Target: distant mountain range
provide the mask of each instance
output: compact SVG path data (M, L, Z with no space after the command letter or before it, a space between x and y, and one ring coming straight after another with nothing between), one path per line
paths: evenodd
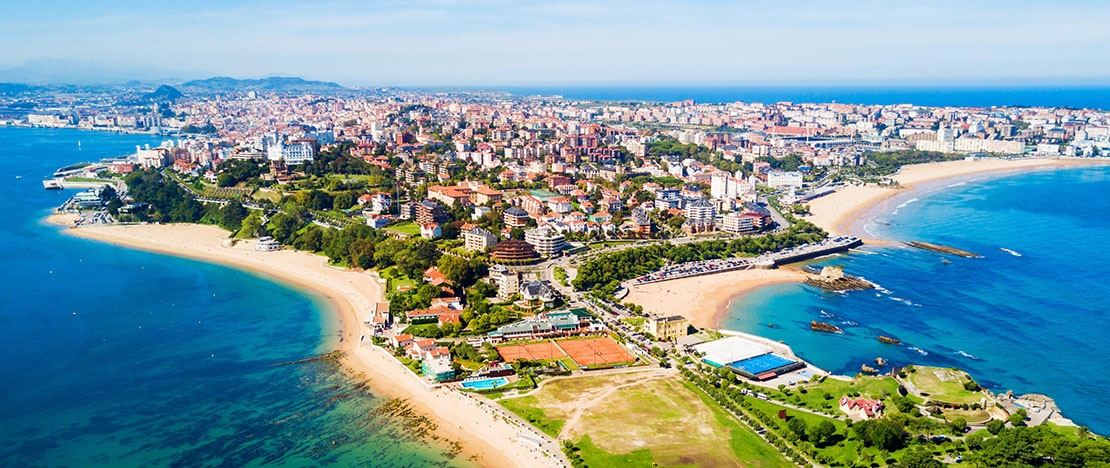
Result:
M307 80L297 77L270 77L258 79L237 79L226 77L215 77L207 79L189 81L176 86L183 92L191 94L256 91L261 92L333 92L343 90L347 88L333 82Z

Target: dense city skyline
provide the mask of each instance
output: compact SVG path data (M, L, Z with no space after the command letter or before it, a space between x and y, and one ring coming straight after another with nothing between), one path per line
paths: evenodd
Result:
M653 85L880 84L1106 84L1110 75L1110 61L1097 52L1110 45L1110 34L1097 23L1109 7L1091 2L1039 5L1030 2L936 3L925 6L861 1L843 2L834 6L809 1L788 6L763 2L739 6L721 2L615 2L602 5L573 1L527 4L497 1L468 2L438 1L372 3L352 2L240 2L230 6L215 2L169 5L124 1L92 6L79 2L26 3L7 7L0 31L0 41L21 45L0 51L0 81L121 80L128 76L141 79L194 78L216 75L243 77L294 75L352 85L475 86L639 84Z

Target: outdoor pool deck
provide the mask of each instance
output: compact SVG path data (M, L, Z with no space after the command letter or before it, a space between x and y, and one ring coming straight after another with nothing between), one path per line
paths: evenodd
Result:
M509 380L504 377L495 377L493 378L488 378L463 381L461 384L463 388L478 390L486 390L501 387L509 384Z

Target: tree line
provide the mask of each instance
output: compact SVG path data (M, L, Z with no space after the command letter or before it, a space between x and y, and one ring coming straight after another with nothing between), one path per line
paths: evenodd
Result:
M739 255L754 255L820 241L826 237L826 233L815 225L806 221L799 221L783 232L751 237L745 237L729 240L717 240L683 245L659 244L623 250L599 255L585 262L579 267L577 276L572 283L577 290L595 290L611 287L616 283L643 275L660 268L667 262L676 263L727 258Z

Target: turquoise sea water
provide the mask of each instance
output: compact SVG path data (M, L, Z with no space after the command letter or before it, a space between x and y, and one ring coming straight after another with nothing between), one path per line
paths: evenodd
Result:
M73 192L45 191L39 181L62 165L132 152L135 144L160 143L152 137L66 130L0 128L0 211L6 219L0 225L0 417L0 466L253 466L279 464L287 466L421 466L454 464L439 449L415 440L409 433L421 423L399 416L399 405L378 397L326 363L280 366L273 365L333 350L337 334L318 297L230 268L115 247L62 235L56 227L40 225L41 219Z
M977 259L950 257L906 247L863 247L868 253L855 253L818 260L815 265L844 264L848 273L862 276L882 286L883 290L840 293L823 292L808 285L786 284L761 289L732 303L722 327L764 335L790 344L801 357L834 373L856 374L863 363L875 366L874 358L881 356L898 366L912 363L963 368L992 390L1044 393L1056 399L1065 416L1102 434L1110 434L1110 418L1104 406L1110 399L1110 361L1106 360L1107 332L1110 262L1110 197L1110 167L1093 167L1036 172L941 185L924 193L904 196L866 227L879 238L897 241L922 240L958 247L985 256ZM812 319L834 323L846 330L842 335L813 332L807 328ZM900 338L904 345L885 345L875 340L880 334Z

